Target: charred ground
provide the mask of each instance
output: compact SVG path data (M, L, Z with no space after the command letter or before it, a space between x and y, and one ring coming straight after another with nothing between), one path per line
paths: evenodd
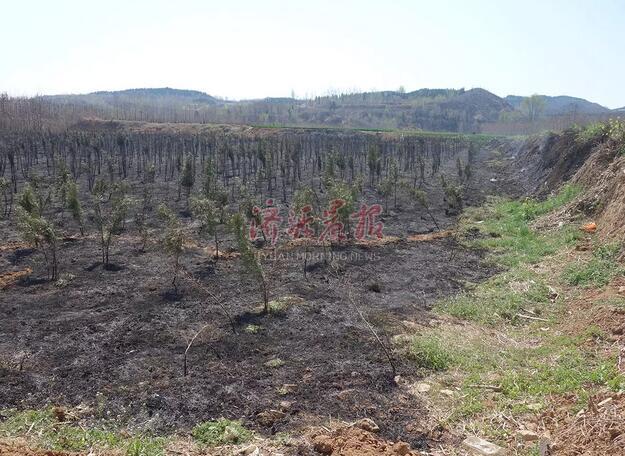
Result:
M508 140L443 135L406 137L390 134L295 130L189 127L182 128L133 124L90 126L58 136L27 137L16 135L5 140L13 159L2 164L20 191L36 172L53 184L59 160L63 160L80 186L87 234L80 236L77 223L52 204L47 216L54 220L59 232L59 281L49 282L38 251L20 244L13 217L3 221L2 229L6 247L0 252L3 272L34 271L2 291L0 298L0 407L34 408L49 404L76 406L83 403L93 421L112 419L141 429L172 432L191 428L195 423L223 416L243 420L248 426L268 434L296 429L330 416L346 420L372 416L386 437L408 441L416 447L427 447L429 441L419 424L426 414L419 399L397 388L384 353L346 296L351 288L355 304L387 342L404 327L430 320L428 309L435 300L458 292L467 283L478 282L495 272L476 251L463 248L451 237L423 242L407 240L411 234L435 231L431 216L407 194L400 190L397 205L393 195L380 195L379 188L393 161L398 164L401 178L425 191L429 208L441 230L453 224L457 213L441 183L441 177L462 189L462 204L477 204L489 194L516 194L518 186L505 165L513 159L515 146ZM228 210L238 210L240 185L249 185L257 204L272 194L289 206L293 193L303 185L313 187L322 199L330 192L322 175L341 150L350 165L335 166L335 179L350 182L362 171L364 183L358 201L373 202L388 199L390 208L384 214L385 234L399 237L396 241L359 245L351 241L330 248L314 247L305 278L301 257L305 248L287 242L275 252L265 246L273 311L264 315L256 283L241 275L242 266L225 226L219 228L226 256L214 260L212 242L197 236L197 227L179 186L184 160L193 156L197 191L205 161L214 159L220 183L229 194ZM140 198L147 163L157 163L157 178L152 190L152 202L166 201L178 214L187 236L182 267L215 296L209 296L189 280L181 279L176 290L171 287L171 261L162 249L161 224L153 213L150 217L150 239L144 252L134 222L136 208L130 211L111 251L112 267L101 266L97 235L93 233L89 189L95 179L126 180L134 199ZM397 360L399 376L414 382L421 374L413 365ZM188 376L183 375L183 354L191 337L203 326L208 325L188 352ZM377 151L380 170L367 164L371 149ZM234 316L236 335L218 304Z

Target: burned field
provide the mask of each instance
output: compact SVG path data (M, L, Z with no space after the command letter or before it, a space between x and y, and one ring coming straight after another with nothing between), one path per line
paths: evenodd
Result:
M419 425L426 413L417 398L396 387L394 374L411 383L419 379L419 371L394 353L390 365L386 351L402 327L430 321L429 306L437 299L460 291L466 282L478 282L494 273L477 252L465 249L452 236L429 240L409 236L440 232L451 226L462 207L481 202L489 194L513 194L515 187L504 169L512 144L493 138L288 129L251 129L240 127L159 126L118 123L87 123L63 134L15 135L3 139L4 211L0 267L6 280L0 293L0 408L37 408L50 404L82 407L93 421L114 419L118 422L160 432L186 431L199 422L222 417L242 419L247 426L267 434L293 430L329 418L374 418L384 436L424 447L429 444ZM316 236L323 228L323 212L336 197L346 201L345 240L311 245L290 241L284 232L288 210L300 209L303 201L313 208ZM263 206L267 198L274 199L285 222L280 226L282 240L275 245L261 239L241 246L228 221L233 214L243 214L247 227L253 218L250 208ZM382 203L385 239L354 240L353 213L363 204ZM22 241L24 211L29 199L36 207L30 215L45 220L54 230L54 244L40 234L30 244ZM249 268L241 251L248 248L258 260ZM197 199L208 201L209 216L198 211ZM75 191L80 209L67 204L70 191ZM169 217L162 217L161 203L167 205ZM119 214L119 197L127 204Z

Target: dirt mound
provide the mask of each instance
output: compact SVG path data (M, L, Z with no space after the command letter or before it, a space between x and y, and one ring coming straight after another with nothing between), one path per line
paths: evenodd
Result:
M542 418L548 428L552 428L552 444L553 454L564 456L595 456L620 455L625 454L625 396L621 393L591 397L587 407L576 413L571 412L576 398L566 400L547 411Z
M380 438L373 433L354 426L350 426L337 429L330 433L324 433L311 436L314 448L317 452L324 455L341 456L404 456L417 455L422 454L411 450L409 444L402 442L393 442Z
M625 239L625 232L622 227L625 219L625 156L620 154L608 145L599 146L574 177L573 182L581 185L587 190L573 205L571 209L584 214L591 214L597 224L597 230L602 236L621 240Z

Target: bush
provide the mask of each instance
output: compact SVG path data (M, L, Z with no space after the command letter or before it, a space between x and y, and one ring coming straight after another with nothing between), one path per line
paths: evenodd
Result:
M581 130L578 134L576 139L578 143L584 145L591 144L595 144L601 142L609 132L609 127L607 123L601 122L590 124Z

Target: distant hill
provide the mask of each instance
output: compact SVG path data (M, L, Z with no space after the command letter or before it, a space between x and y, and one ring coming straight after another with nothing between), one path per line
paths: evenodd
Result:
M166 87L164 88L143 88L129 89L117 91L99 91L86 94L77 94L44 96L41 98L51 100L62 103L71 103L92 104L98 106L104 106L108 105L117 107L121 105L131 104L142 105L165 105L178 106L183 105L187 106L192 105L215 105L219 100L201 91L176 89Z
M568 96L542 96L545 101L545 106L543 114L547 116L559 116L573 113L582 114L604 114L610 112L610 109L584 99ZM510 95L504 98L507 102L517 110L521 109L521 105L524 97L520 96Z
M263 123L298 124L321 126L368 128L403 128L446 131L459 131L466 132L479 131L481 123L498 121L501 112L514 110L506 101L483 89L422 89L409 93L393 91L365 92L318 97L312 100L298 100L285 98L244 101L248 111L255 113L252 123Z
M536 120L530 120L522 108L523 97L512 95L502 98L482 88L464 89L420 89L412 92L396 91L380 91L329 95L306 100L284 97L231 101L220 99L200 91L166 88L141 88L116 91L100 91L87 94L43 96L38 98L59 106L59 110L72 113L73 118L88 117L109 120L133 120L159 122L225 123L236 124L389 129L415 129L460 132L503 132L524 133L549 129L559 130L574 122L593 121L614 112L598 104L579 98L567 96L545 97L545 108Z
M137 98L154 99L171 98L182 99L197 103L206 103L213 104L217 103L217 99L201 91L192 90L176 89L167 87L163 88L145 88L129 89L118 91L102 91L94 92L88 95L95 96L106 97L122 97Z

